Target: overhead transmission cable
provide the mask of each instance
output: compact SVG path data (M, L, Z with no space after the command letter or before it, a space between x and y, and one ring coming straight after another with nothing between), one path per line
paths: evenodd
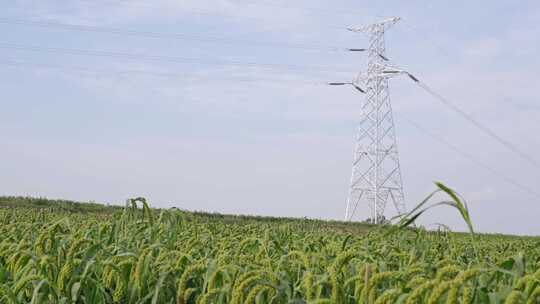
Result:
M98 69L79 66L56 65L32 62L8 61L0 60L0 65L19 68L29 67L40 68L64 71L76 71L99 74L119 76L132 75L145 75L157 77L174 78L179 78L185 80L192 80L196 82L220 80L224 80L234 82L253 82L276 83L294 83L310 85L324 85L324 82L308 81L300 81L281 79L259 78L241 78L232 76L230 77L210 77L191 75L188 73L179 73L133 69Z
M175 63L201 64L225 66L236 66L254 68L276 69L297 70L305 70L326 72L347 73L354 72L351 70L339 70L329 66L311 66L287 64L269 63L247 62L232 60L206 60L201 58L191 57L178 57L158 55L152 55L137 53L131 53L110 51L81 49L35 46L16 44L4 43L0 43L0 48L34 52L44 52L48 53L87 56L116 58L121 59L140 60Z
M186 12L188 9L190 15L194 14L196 15L217 17L234 18L232 19L238 18L260 22L267 22L275 16L281 16L281 14L270 14L271 18L247 16L240 14L235 15L222 12L214 10L203 9L199 8L186 8ZM159 6L154 3L145 2L127 1L121 1L123 0L117 2L117 4L128 5L134 7L156 8ZM246 5L254 6L256 5L269 7L276 7L282 9L287 9L294 8L291 6L281 6L278 4L250 3ZM338 30L342 30L346 27L342 25L325 25L322 27ZM306 9L312 11L312 13L325 13L323 14L333 13L322 9L310 8ZM305 25L308 23L300 23L302 22L292 23L289 22L284 25L293 26L298 26ZM79 0L81 1L94 4L95 0ZM344 11L338 14L342 17ZM296 8L300 10L306 8ZM356 18L359 14L354 14ZM354 13L350 12L351 15Z
M540 163L535 159L498 134L490 128L476 120L469 114L460 108L449 100L438 93L432 89L424 83L420 81L415 81L419 86L431 95L458 114L475 126L477 128L497 142L513 152L531 164L540 169Z
M401 114L398 116L407 122L418 130L424 133L428 136L434 140L447 146L455 152L468 160L478 166L498 176L503 180L521 190L536 197L540 196L540 193L529 187L524 185L513 179L509 177L485 163L478 160L472 155L462 150L457 146L435 134L417 123Z
M198 41L210 43L233 44L242 44L252 46L273 47L295 49L317 51L325 51L334 52L349 51L345 48L331 47L320 45L304 43L293 43L271 42L257 41L237 39L232 39L221 37L204 36L198 35L173 33L169 34L147 31L141 31L95 26L65 23L50 21L25 20L21 19L0 18L0 23L4 24L35 27L51 29L73 31L97 33L101 33L160 39L168 39Z
M303 7L291 5L289 2L285 3L280 3L273 1L258 1L256 2L252 2L238 3L244 6L261 6L269 8L277 8L283 10L290 10L292 9L300 11L304 11L304 13L315 15L330 15L341 16L346 15L353 16L356 18L360 15L364 15L365 11L346 9L330 9L321 7L317 7L309 6ZM157 5L150 3L141 1L125 0L116 1L118 4L145 7L157 7ZM202 13L207 14L211 14L215 12L214 11L189 8L191 10ZM86 2L92 2L92 0L80 0ZM367 16L370 17L376 17L374 16Z
M470 123L485 134L509 150L513 152L521 158L531 164L540 169L540 163L535 159L507 140L485 125L476 120L474 117L440 94L431 88L425 83L407 71L389 66L388 67L392 69L383 71L386 74L405 74L421 88L434 97L443 104L461 116Z
M435 91L426 84L418 80L419 81L415 81L420 87L450 108L490 137L528 162L536 167L540 169L540 162L535 159L527 153L520 149L488 127L479 122L466 112L461 109L445 97ZM450 58L450 55L440 46L432 40L418 34L419 36L429 41L432 46L446 56ZM410 30L416 32L417 30L413 26L406 24L406 25Z
M288 3L280 3L273 1L258 1L256 2L250 2L238 3L239 5L248 6L260 6L273 7L283 9L293 9L304 10L312 12L318 14L337 14L341 15L346 14L356 17L363 12L359 11L353 11L346 9L331 9L312 7L303 7L293 6ZM154 3L142 1L126 0L120 0L116 1L109 1L109 4L113 3L117 4L137 6L144 7L155 7L159 6ZM95 2L92 0L79 0L85 2Z
M246 5L253 6L262 6L273 7L287 10L291 9L296 10L307 12L309 14L326 15L330 15L341 16L346 15L353 16L357 18L360 15L364 15L364 12L347 9L330 9L326 8L309 6L307 7L302 7L291 5L289 1L285 4L276 3L275 1L259 1L255 2L251 2Z
M433 39L428 37L424 32L419 30L417 27L411 24L406 20L408 19L402 19L404 27L406 30L415 35L428 45L451 60L455 61L456 59L454 56L450 55L450 54L446 49Z

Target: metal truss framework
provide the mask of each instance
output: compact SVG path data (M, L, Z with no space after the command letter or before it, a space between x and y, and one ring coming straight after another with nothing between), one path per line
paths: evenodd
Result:
M388 87L388 79L397 74L389 71L386 62L384 33L393 25L398 22L400 18L391 18L381 22L358 28L352 28L348 30L369 34L369 40L367 74L360 73L352 84L356 86L364 88L366 99L362 106L362 116L358 128L352 168L352 172L345 216L345 220L349 221L353 218L359 204L367 204L371 212L369 220L375 223L380 223L384 221L384 213L388 200L392 202L398 214L403 214L405 210L403 187L397 147L394 121Z

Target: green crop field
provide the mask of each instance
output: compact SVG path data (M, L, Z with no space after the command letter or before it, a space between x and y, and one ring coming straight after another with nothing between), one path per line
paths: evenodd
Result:
M445 230L430 232L410 226L415 215L401 225L379 227L358 223L329 222L301 219L262 218L185 212L177 209L163 210L150 209L144 200L133 200L131 205L125 208L38 199L0 197L0 303L408 303L540 303L540 238L449 232Z

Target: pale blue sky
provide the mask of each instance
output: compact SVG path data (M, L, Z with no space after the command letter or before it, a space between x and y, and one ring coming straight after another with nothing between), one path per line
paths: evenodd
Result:
M540 4L536 1L321 1L156 0L152 1L105 0L41 1L20 0L0 5L0 102L2 106L0 164L1 194L42 196L118 203L129 197L144 195L156 206L233 213L337 219L343 217L349 178L354 135L363 97L354 90L323 86L324 81L348 81L364 65L364 55L331 50L366 46L366 37L339 28L367 24L388 15L404 17L387 35L388 56L492 129L539 160L540 105L537 98L540 42ZM468 198L475 226L481 231L540 235L539 199L512 186L498 176L479 167L412 127L404 118L411 119L527 187L537 188L540 172L487 137L403 77L390 82L408 207L412 207L434 188L432 180L441 180ZM441 209L425 215L422 224L444 223L459 231L465 228L453 210ZM125 34L73 31L43 25L33 26L20 24L29 21L95 26L120 30ZM131 59L106 56L69 55L57 49L69 49L142 54ZM125 31L153 33L146 36L126 35ZM122 73L127 70L141 70L151 74ZM192 58L195 62L181 62L180 58ZM158 60L148 60L148 56L163 56ZM237 65L215 64L234 61ZM175 74L167 78L156 73ZM257 63L247 68L243 63ZM265 64L278 65L268 69Z

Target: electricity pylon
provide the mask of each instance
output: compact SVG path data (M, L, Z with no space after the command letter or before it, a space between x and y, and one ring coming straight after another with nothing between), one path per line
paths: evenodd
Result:
M398 214L403 214L405 209L403 188L392 109L388 87L388 79L400 73L388 69L386 62L384 33L393 25L401 19L391 18L381 22L358 28L350 28L351 31L369 34L369 47L365 49L351 49L351 51L366 51L368 55L367 72L361 73L350 83L329 83L333 84L351 84L358 90L365 93L365 101L362 106L362 114L356 139L350 184L345 215L345 220L350 221L353 217L359 204L366 204L371 212L369 222L380 223L384 221L384 213L388 200L392 202Z

